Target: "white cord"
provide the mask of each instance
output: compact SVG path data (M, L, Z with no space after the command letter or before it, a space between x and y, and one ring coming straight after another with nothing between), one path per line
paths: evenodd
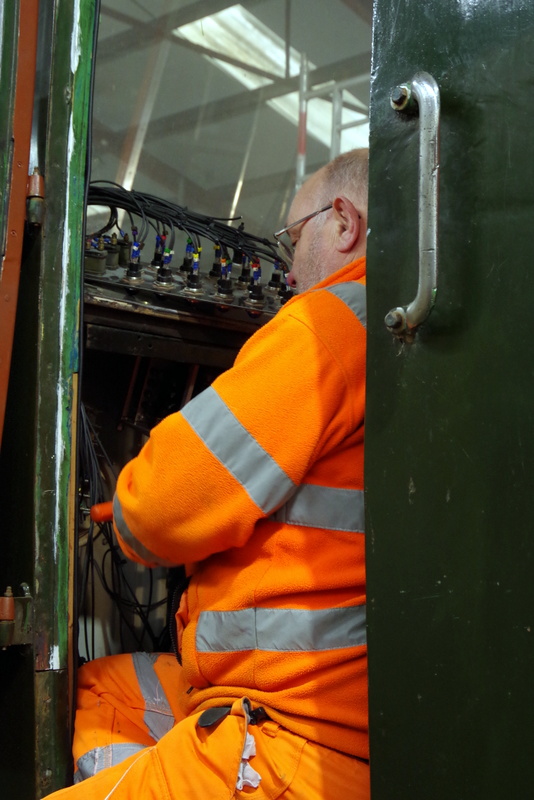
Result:
M148 754L152 750L151 746L140 753L138 757L135 760L122 775L115 785L106 796L103 800L108 800L115 791L122 781L127 775L132 768L137 762L140 758Z

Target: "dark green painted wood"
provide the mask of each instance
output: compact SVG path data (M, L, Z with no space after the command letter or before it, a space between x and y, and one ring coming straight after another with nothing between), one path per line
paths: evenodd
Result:
M35 627L42 635L36 642L35 657L39 683L45 683L52 700L52 713L38 706L36 765L39 787L46 787L46 793L70 782L71 762L67 735L71 722L66 679L71 654L73 625L72 591L73 513L71 491L75 484L73 438L76 422L77 395L76 380L79 363L80 310L85 178L90 79L93 54L94 3L90 0L74 3L70 0L55 0L53 40L45 156L46 216L42 234L39 311L42 335L38 343L37 373L39 402L36 420L35 507L37 552L35 567L36 585L44 588L36 598Z
M51 590L37 615L42 614L41 627L47 638L37 659L39 668L49 668L52 656L56 666L65 667L67 662L68 572L68 495L71 479L73 406L75 402L73 379L78 370L79 327L83 218L89 72L91 57L93 3L87 2L79 4L80 18L75 15L76 5L69 0L56 0L53 55L50 76L50 90L45 158L46 170L46 217L42 233L39 311L43 333L38 344L39 407L37 414L37 438L35 495L37 532L40 545L36 567Z
M36 752L37 760L36 781L37 785L36 798L44 798L57 789L70 784L73 770L71 754L71 727L66 718L65 711L68 706L66 701L70 691L69 682L73 679L66 668L62 670L45 670L35 673L35 696L38 709L36 735Z
M19 647L0 661L1 678L10 681L18 654L26 668L16 676L16 692L2 695L2 713L8 721L19 719L9 730L9 747L0 747L0 784L4 793L19 800L36 800L72 782L70 743L73 646L72 570L74 503L76 482L74 441L79 363L80 313L85 177L95 10L94 0L40 0L40 22L39 81L43 96L37 98L35 129L45 183L46 205L43 229L25 240L4 437L0 459L0 507L2 511L2 553L0 575L16 589L22 580L28 583L34 599L34 647ZM8 755L15 749L20 753L17 770L13 770ZM28 653L32 664L31 674L27 670ZM21 703L25 711L16 716Z
M534 784L530 743L534 737L534 531L531 520L534 483L534 366L531 356L531 329L534 286L532 247L534 208L534 142L531 105L534 94L534 5L529 2L429 2L376 0L375 13L371 123L371 190L368 286L369 310L368 395L366 459L372 799L428 800L526 797ZM439 284L435 308L411 345L398 343L385 329L382 318L391 308L409 303L415 295L417 267L417 119L402 117L389 107L389 90L421 70L429 71L439 83L442 98Z

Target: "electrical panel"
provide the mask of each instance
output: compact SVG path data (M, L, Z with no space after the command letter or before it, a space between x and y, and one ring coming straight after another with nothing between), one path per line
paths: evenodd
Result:
M127 190L113 183L95 182L89 187L88 210L104 206L110 212L102 227L87 236L84 262L86 294L94 304L99 296L101 305L114 305L117 310L129 308L141 314L145 308L163 316L179 312L212 315L214 325L221 315L234 319L268 319L293 295L284 278L286 266L279 257L275 243L247 232L242 221L236 226L237 220L224 220L204 215L147 194ZM175 259L179 239L183 240L183 258ZM123 222L129 217L129 228Z
M171 613L167 603L182 578L180 571L148 571L126 562L114 539L109 523L93 523L88 512L92 505L111 499L119 469L138 452L151 429L168 415L181 409L186 402L209 386L218 375L231 366L241 346L260 327L270 320L293 294L285 279L286 266L280 259L275 242L247 233L242 221L216 219L136 191L128 191L113 183L100 182L89 185L84 260L83 356L79 438L79 491L77 604L79 611L79 652L82 659L133 649L159 650L171 647L167 637Z

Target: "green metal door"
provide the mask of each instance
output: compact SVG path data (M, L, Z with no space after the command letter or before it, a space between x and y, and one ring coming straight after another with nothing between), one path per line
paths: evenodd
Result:
M369 329L366 462L372 800L471 800L527 797L534 786L532 747L534 733L534 367L532 336L534 297L534 139L531 104L534 97L534 4L530 2L375 0L371 106L371 170L368 277ZM417 294L419 236L431 227L428 215L419 220L422 121L420 103L412 111L393 108L391 97L402 107L401 86L423 71L437 83L441 108L440 141L437 286L433 307L410 341L389 331L383 320L391 310L408 306Z

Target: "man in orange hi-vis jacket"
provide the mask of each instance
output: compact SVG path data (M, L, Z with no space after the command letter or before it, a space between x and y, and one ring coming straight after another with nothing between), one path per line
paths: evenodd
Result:
M292 268L287 280L299 293L247 341L232 367L200 394L153 429L145 447L120 473L113 505L115 533L126 556L149 566L186 564L190 580L176 615L178 655L137 653L101 658L80 667L74 752L76 785L53 794L54 800L175 800L243 797L300 800L369 799L365 599L363 459L365 371L365 254L367 215L367 150L357 150L339 157L313 175L298 192L289 211L288 226L276 235Z

